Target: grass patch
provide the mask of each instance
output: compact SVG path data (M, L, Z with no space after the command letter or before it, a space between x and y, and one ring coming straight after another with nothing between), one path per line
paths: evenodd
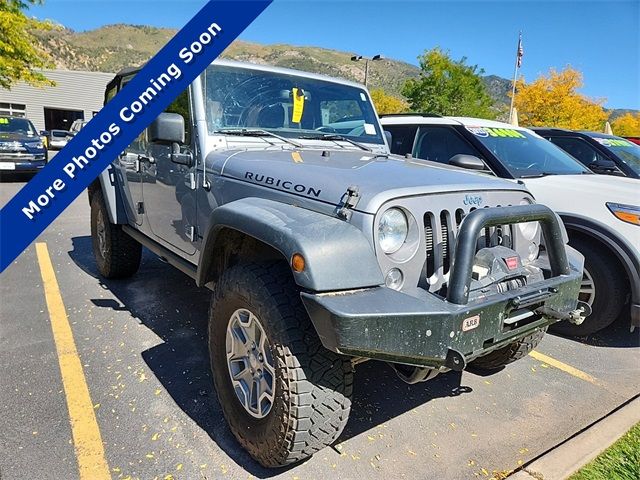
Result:
M569 478L569 480L636 480L640 479L640 423L638 423L627 433L592 461Z

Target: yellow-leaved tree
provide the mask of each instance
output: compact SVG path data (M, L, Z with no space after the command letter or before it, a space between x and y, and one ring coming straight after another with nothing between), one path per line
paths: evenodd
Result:
M41 21L26 15L25 11L32 5L42 4L44 0L0 0L0 88L10 89L17 81L24 81L34 86L54 85L39 69L53 67L51 57L39 47L35 37L30 31L38 29L49 30L56 27L50 21Z
M382 115L383 114L401 113L408 110L408 104L402 100L388 94L383 89L372 89L370 93L374 104L378 114Z
M636 114L628 113L613 120L611 124L613 133L619 136L640 137L640 112L634 113Z
M522 78L516 82L516 92L515 105L517 109L520 123L527 126L542 126L573 129L602 130L607 119L607 114L602 105L605 99L591 99L576 91L583 86L583 77L580 71L569 66L560 71L551 68L548 75L542 75L533 82L528 84Z

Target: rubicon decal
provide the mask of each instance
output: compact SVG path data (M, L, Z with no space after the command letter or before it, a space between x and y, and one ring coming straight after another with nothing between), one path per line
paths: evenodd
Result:
M255 183L259 183L277 188L281 190L286 190L312 197L318 198L321 193L321 189L307 186L303 184L268 176L247 171L245 174L244 178Z

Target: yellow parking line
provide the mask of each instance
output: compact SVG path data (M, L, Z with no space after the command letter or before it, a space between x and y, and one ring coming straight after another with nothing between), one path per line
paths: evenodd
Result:
M537 360L538 360L565 372L575 377L591 383L597 385L598 385L598 381L590 375L578 369L553 358L536 351L532 351L528 354Z
M80 480L106 480L111 478L105 457L103 445L88 388L73 336L52 264L46 243L35 243L36 251L42 277L47 306L49 313L69 413L76 456L78 461Z

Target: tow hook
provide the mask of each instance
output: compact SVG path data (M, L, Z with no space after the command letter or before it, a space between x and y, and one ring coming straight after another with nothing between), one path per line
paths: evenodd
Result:
M587 303L582 301L578 301L577 309L569 313L569 322L577 325L581 325L584 321L592 312L591 306Z
M584 321L592 312L591 306L585 302L578 300L576 309L567 313L560 312L548 307L541 307L536 309L535 312L542 315L560 320L566 320L575 325L581 325Z
M444 365L448 368L454 371L462 371L466 366L466 360L463 354L453 349L448 349Z

